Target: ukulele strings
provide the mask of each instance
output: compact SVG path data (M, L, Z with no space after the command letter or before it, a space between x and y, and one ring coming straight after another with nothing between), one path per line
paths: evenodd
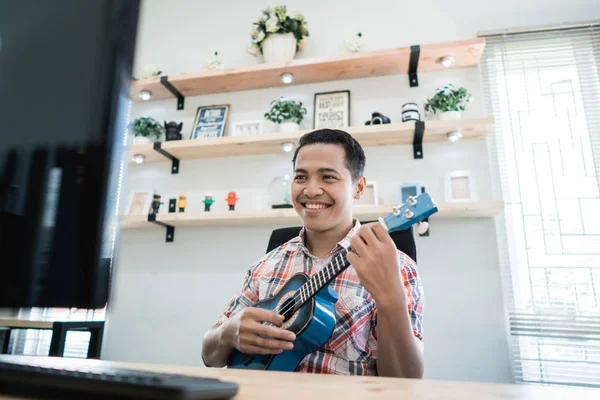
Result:
M301 298L300 291L301 290L298 290L292 299L293 301L289 302L283 311L278 309L274 310L279 314L284 315L292 309L295 305L297 301ZM343 261L342 265L345 265L347 263L346 254L351 251L354 251L349 247L345 254L343 252L338 254L343 254ZM314 278L314 277L315 276L311 277L307 283ZM333 263L331 261L327 266L326 268L331 264ZM305 285L306 283L301 286L301 287Z

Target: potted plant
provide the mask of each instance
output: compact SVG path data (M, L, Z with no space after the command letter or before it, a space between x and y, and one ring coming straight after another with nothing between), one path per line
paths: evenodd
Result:
M164 127L156 120L152 118L143 116L136 119L132 122L132 131L134 135L134 144L148 144L153 142L152 138L154 137L157 140L165 131Z
M303 47L303 41L306 36L309 36L308 26L303 15L298 12L288 12L286 5L279 5L264 10L258 20L255 22L251 32L252 44L247 50L252 55L257 56L262 53L264 57L265 63L276 63L281 62L286 63L293 60L297 51Z
M293 100L285 100L282 98L271 102L271 110L263 115L266 119L271 121L280 125L280 132L294 132L299 130L299 125L307 111L303 106L302 102L298 102Z
M466 89L462 87L458 88L451 84L449 84L440 89L438 88L436 94L423 105L426 112L436 114L440 113L439 118L441 120L459 120L461 117L461 111L465 111L466 104L472 102L472 95L468 93Z

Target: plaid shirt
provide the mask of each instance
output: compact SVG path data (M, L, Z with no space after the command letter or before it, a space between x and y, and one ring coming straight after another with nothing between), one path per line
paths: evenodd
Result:
M337 320L330 340L319 349L305 357L296 368L297 372L363 375L377 375L377 335L376 331L377 309L375 301L362 285L354 268L350 266L331 283L339 298L335 306ZM294 238L268 253L248 270L241 292L234 296L217 322L218 325L245 308L251 306L255 303L276 294L293 275L302 272L312 276L326 266L337 253L350 246L350 239L360 226L360 222L356 221L353 229L340 241L326 258L320 259L312 255L304 245L304 229ZM423 291L414 260L398 250L399 264L408 299L408 308L414 335L422 341Z

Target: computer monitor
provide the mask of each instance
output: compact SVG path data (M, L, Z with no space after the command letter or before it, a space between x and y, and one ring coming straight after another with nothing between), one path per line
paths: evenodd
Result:
M117 211L120 181L126 165L123 161L130 86L139 8L138 0L51 0L0 0L0 307L59 307L100 308L106 306L109 290L111 261L114 257L118 222Z

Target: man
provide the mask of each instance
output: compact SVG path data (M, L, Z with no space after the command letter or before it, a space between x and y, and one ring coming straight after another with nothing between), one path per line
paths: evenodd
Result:
M233 348L248 354L277 354L293 348L294 334L284 329L262 325L264 321L280 326L284 318L275 312L252 307L255 303L276 293L290 277L300 272L313 275L325 267L336 254L351 245L356 253L349 253L347 257L351 265L331 283L338 294L339 299L335 306L336 324L331 338L324 346L304 358L295 370L301 372L389 376L413 378L423 378L422 332L423 292L414 261L398 250L386 230L378 223L363 225L352 217L353 200L360 198L366 186L366 179L363 175L365 156L360 144L345 131L322 129L307 134L302 137L293 159L295 174L291 189L294 208L301 218L304 226L299 236L268 253L249 269L240 293L234 296L217 322L204 336L202 353L206 366L222 367L226 365Z

